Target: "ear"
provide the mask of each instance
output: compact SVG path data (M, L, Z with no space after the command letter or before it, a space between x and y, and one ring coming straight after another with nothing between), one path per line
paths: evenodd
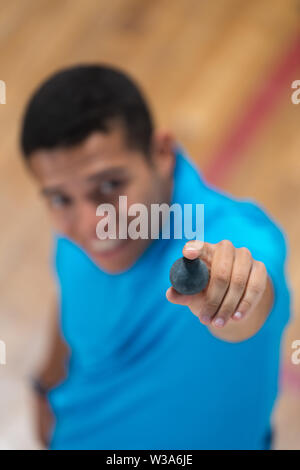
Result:
M172 176L174 168L175 162L175 139L173 135L170 131L165 130L161 130L155 132L153 139L153 151L152 158L154 164L161 176L167 178Z

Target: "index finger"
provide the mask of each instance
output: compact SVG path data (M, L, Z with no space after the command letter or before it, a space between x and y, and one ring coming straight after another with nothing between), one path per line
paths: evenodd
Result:
M213 255L216 249L216 245L198 240L192 240L187 242L184 247L182 251L184 257L191 260L195 259L199 257L209 266L211 266Z

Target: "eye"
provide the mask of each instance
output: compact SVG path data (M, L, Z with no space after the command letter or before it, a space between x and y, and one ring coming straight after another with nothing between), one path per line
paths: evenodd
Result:
M103 181L100 185L100 189L101 193L106 195L109 194L113 193L115 190L122 186L123 182L124 181L118 180L106 180L108 181Z
M71 202L69 198L63 195L59 194L54 194L56 195L52 195L49 199L50 206L54 208L61 208L71 204Z

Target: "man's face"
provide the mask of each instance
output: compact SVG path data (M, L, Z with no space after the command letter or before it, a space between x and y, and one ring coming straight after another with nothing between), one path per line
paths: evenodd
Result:
M95 132L81 143L73 147L50 150L39 150L32 154L29 163L45 198L56 230L71 239L85 250L97 265L106 271L112 273L123 271L131 266L143 252L151 240L147 239L118 239L119 215L119 196L127 196L127 206L136 203L143 203L148 209L152 203L170 202L172 186L172 171L174 159L171 142L169 136L161 136L156 139L152 156L149 160L142 152L128 147L121 126L116 126L108 133ZM98 205L106 203L112 204L116 211L116 227L117 239L100 240L96 233L96 226L101 218L95 214Z

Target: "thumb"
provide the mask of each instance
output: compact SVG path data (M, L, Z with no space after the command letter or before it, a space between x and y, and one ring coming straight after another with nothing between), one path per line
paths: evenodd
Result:
M184 247L182 251L184 257L191 260L199 258L203 261L210 267L212 262L213 254L214 254L216 245L198 240L192 240L187 242Z

